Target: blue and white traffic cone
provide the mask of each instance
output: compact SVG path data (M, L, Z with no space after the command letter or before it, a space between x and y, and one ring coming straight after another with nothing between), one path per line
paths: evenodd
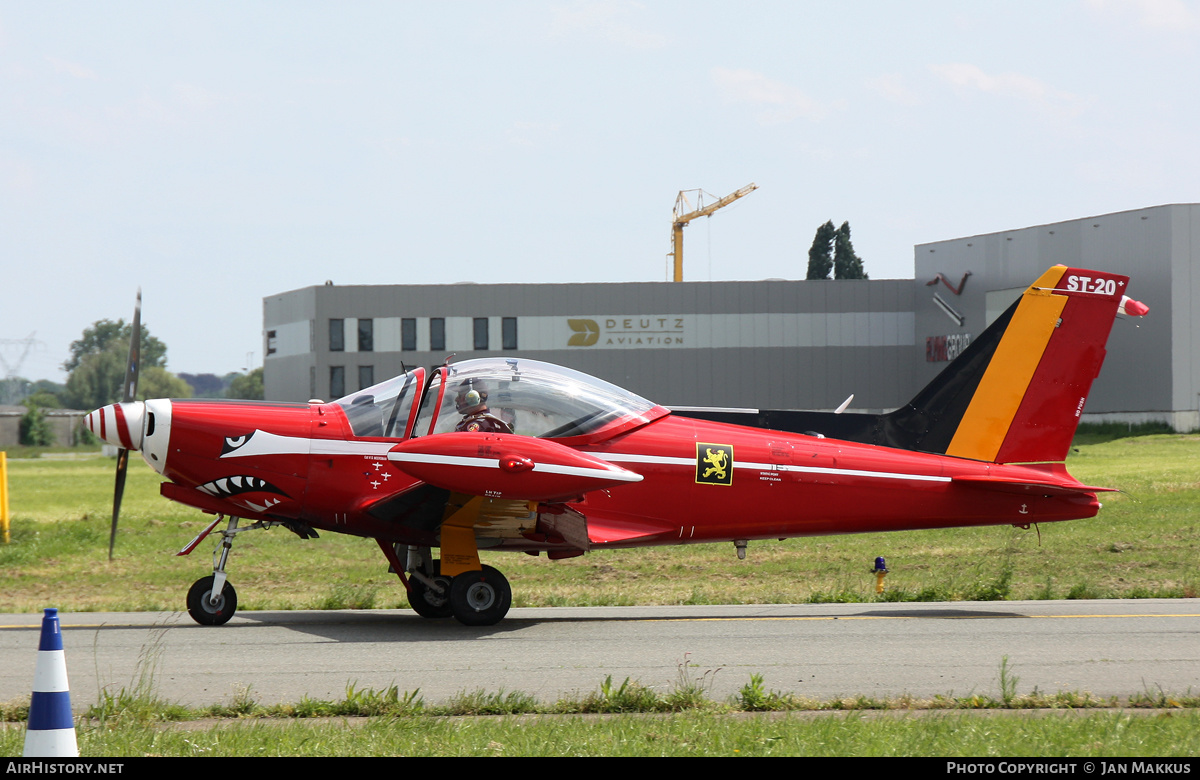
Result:
M43 619L23 757L79 757L70 700L69 689L59 619L55 608L46 608Z

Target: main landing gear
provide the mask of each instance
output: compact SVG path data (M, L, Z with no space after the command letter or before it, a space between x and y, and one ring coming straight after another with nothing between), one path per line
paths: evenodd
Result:
M427 618L442 618L453 617L467 626L491 626L504 618L511 606L512 592L507 579L494 567L483 565L481 570L464 572L452 578L440 574L440 561L432 558L430 548L409 547L407 566L410 605L421 616Z

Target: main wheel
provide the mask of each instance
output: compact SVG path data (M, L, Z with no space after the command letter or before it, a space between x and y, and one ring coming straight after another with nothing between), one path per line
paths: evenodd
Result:
M473 626L487 626L496 624L506 615L511 605L511 589L505 577L498 570L484 564L481 571L466 572L454 577L450 591L450 604L455 618L464 625Z
M443 587L443 592L439 594L430 589L422 582L414 577L409 580L408 600L412 608L422 617L432 619L447 618L453 616L453 611L450 604L450 593L452 582L449 577L440 576L440 561L433 562L434 575L433 579Z
M226 582L215 605L210 602L215 578L210 575L196 581L189 590L187 597L187 608L190 615L200 625L223 625L231 619L237 609L237 595L232 585Z

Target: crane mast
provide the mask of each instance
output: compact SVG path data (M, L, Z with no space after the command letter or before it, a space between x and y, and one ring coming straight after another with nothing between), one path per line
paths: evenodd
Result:
M691 221L700 217L710 216L718 210L743 197L758 188L756 184L751 183L723 197L707 206L703 206L704 191L699 189L679 191L673 213L673 224L672 233L673 249L672 253L674 274L673 281L678 282L683 281L683 228ZM685 209L690 209L691 205L686 195L689 191L697 193L697 208L685 213Z

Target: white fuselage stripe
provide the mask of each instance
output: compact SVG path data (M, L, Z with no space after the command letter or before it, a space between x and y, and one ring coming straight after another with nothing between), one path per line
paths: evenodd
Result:
M801 466L781 464L735 461L733 465L734 469L748 469L764 471L790 472L900 480L940 482L946 483L951 482L951 477L944 476L871 471L864 470ZM696 464L695 459L675 457L642 455L630 453L591 453L602 459L612 462L686 466L694 468Z
M500 469L500 463L497 458L485 458L415 453L392 452L387 455L390 461ZM643 477L639 474L623 470L593 468L541 463L535 463L531 471L547 473L589 477L631 482L641 481Z
M279 435L256 429L243 446L221 455L221 458L249 457L267 455L355 455L385 457L388 452L398 442L375 442L304 438Z

